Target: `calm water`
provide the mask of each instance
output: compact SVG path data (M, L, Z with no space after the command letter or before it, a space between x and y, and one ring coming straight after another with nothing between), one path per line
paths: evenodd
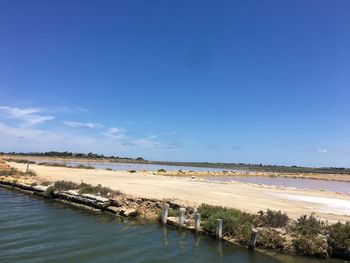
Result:
M97 169L105 169L107 168L119 171L134 170L139 170L156 171L160 169L163 169L167 171L175 171L179 170L196 171L242 171L240 170L230 169L208 168L202 167L180 166L163 165L151 164L126 163L111 163L105 162L107 163L97 162L81 162L59 161L55 161L42 159L43 160L34 160L39 163L46 162L53 163L57 163L64 164L72 166L85 165L93 166Z
M164 228L159 225L136 221L121 220L109 215L94 214L80 210L65 207L61 204L44 200L40 198L6 190L0 188L0 262L31 262L35 263L46 262L168 262L253 262L257 263L298 262L342 262L340 261L327 261L290 257L279 259L256 252L250 252L246 249L238 247L203 236L196 238L193 234Z
M229 178L228 177L216 178L209 178L209 180L216 181L236 181L257 184L273 185L276 186L293 187L299 189L326 190L334 192L338 192L346 194L350 194L350 182L332 181L321 180L298 178L269 177L247 176L234 176Z

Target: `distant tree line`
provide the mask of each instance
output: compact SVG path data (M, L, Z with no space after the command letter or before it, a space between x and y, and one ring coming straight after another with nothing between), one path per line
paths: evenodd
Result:
M27 153L21 152L10 152L6 153L4 152L0 152L1 155L23 156L28 156L49 157L57 157L70 158L68 157L77 158L100 159L112 159L131 160L147 162L142 157L134 158L122 157L116 156L110 155L112 156L107 156L102 154L98 154L92 153L90 152L86 154L84 153L78 153L66 151L62 152L56 151L50 151L46 152L25 152Z

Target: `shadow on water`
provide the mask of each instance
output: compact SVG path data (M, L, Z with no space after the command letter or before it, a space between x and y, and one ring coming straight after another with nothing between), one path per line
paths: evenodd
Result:
M0 256L1 262L104 262L236 262L272 263L276 262L327 262L320 260L291 257L278 258L258 252L251 251L225 242L221 242L208 237L158 225L142 220L134 220L119 218L105 214L92 213L84 210L71 208L59 203L42 199L37 197L33 198L21 193L0 189L1 212L0 217ZM328 262L342 262L333 260Z

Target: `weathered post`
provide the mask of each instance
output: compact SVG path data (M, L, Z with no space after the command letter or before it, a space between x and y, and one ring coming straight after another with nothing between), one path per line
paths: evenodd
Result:
M164 225L167 224L167 220L168 214L169 204L165 204L162 211L162 222Z
M219 240L220 239L222 238L222 234L223 220L221 219L217 219L216 222L216 236Z
M249 248L253 249L255 247L257 236L258 230L256 228L252 228L252 231L250 237L249 244Z
M185 221L185 215L186 209L184 208L180 208L179 213L180 211L179 216L179 226L182 227L184 225Z
M196 232L200 231L201 218L201 214L197 213L195 215L195 231L198 231Z
M29 167L29 162L27 162L26 173L28 173Z

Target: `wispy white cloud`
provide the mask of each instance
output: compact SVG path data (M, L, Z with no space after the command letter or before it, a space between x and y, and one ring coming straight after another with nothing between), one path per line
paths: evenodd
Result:
M319 148L318 147L317 152L323 153L327 153L329 151L327 149L323 149Z
M99 123L87 122L87 123L72 121L65 121L61 123L65 124L63 125L73 128L84 129L101 128L105 126Z
M4 113L3 117L15 119L20 121L20 125L25 126L33 126L41 123L47 121L52 120L55 118L53 116L40 114L43 110L38 108L23 108L4 106L0 106L0 113Z
M114 139L121 139L125 137L124 132L124 130L120 128L115 127L111 127L109 128L101 134L109 138Z

